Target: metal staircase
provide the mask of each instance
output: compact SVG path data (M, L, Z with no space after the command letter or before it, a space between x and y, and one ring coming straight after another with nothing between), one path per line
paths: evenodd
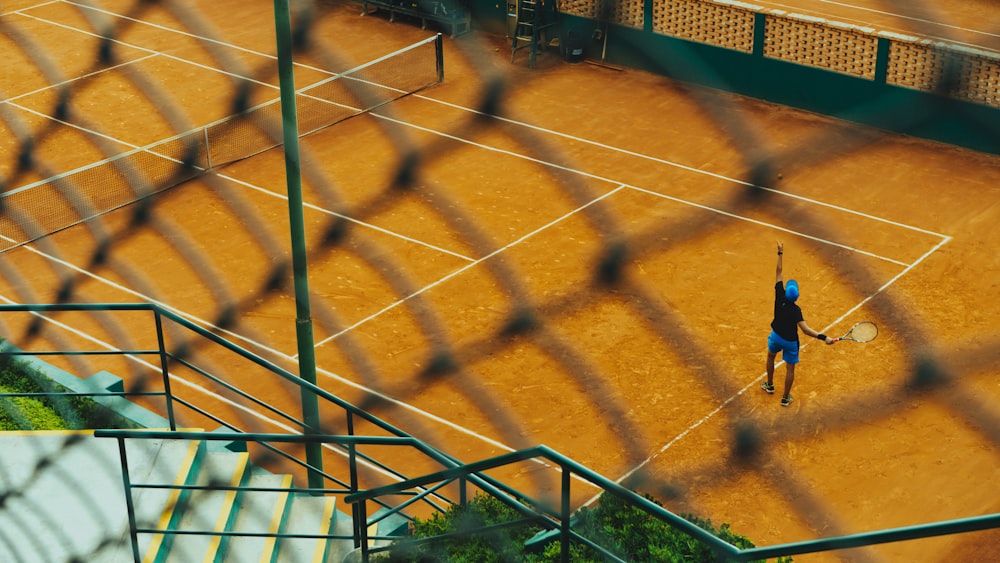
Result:
M287 563L310 562L338 563L357 558L352 515L339 509L335 496L315 496L295 489L290 475L273 474L250 463L246 452L235 452L203 440L129 440L124 445L128 458L128 483L133 493L126 499L124 478L118 478L119 452L116 442L87 432L0 432L5 479L0 481L0 491L16 510L0 510L0 527L6 531L0 544L0 561L85 561L122 562L261 561ZM395 514L378 520L368 536L398 536L406 531L407 520ZM15 518L18 513L28 511L30 518Z

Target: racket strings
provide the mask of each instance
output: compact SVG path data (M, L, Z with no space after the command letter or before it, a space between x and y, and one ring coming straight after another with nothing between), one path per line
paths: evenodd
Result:
M877 326L873 322L864 321L854 326L848 335L859 342L867 342L872 340L877 336L878 332Z

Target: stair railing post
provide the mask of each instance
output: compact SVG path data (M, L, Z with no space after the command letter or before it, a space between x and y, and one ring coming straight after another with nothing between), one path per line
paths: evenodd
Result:
M357 515L355 523L359 528L359 533L355 536L360 539L361 557L363 563L368 563L370 556L368 544L367 507L367 501L362 501L355 503L357 510Z
M565 563L569 563L570 559L570 502L571 470L563 464L562 469L561 504L560 511L560 527L561 560Z
M159 353L165 398L165 404L170 430L176 431L176 423L173 410L173 400L169 377L169 366L162 326L162 319L158 308L153 309Z
M126 505L132 553L134 562L140 563L141 559L140 555L136 520L134 502L132 495L132 488L129 475L125 441L123 435L116 438L118 445Z

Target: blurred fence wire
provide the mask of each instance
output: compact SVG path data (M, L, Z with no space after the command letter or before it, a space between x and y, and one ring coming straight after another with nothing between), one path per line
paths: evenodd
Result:
M361 283L386 288L393 297L374 309L342 295L313 291L313 321L345 370L354 374L353 392L360 405L448 452L449 443L406 405L443 381L465 408L485 416L503 444L515 449L535 446L534 427L480 372L491 359L531 347L543 358L544 378L571 380L602 419L629 485L665 499L684 501L688 483L709 477L725 480L736 465L776 467L788 485L781 493L808 524L831 534L850 530L765 442L760 428L768 424L785 441L807 440L816 429L791 417L777 421L752 415L727 421L732 456L714 467L696 466L666 481L644 468L659 442L633 417L604 362L560 327L594 307L618 307L651 334L648 354L695 366L713 403L725 405L748 384L712 351L710 342L654 287L633 274L637 263L662 257L719 229L727 216L776 215L787 228L806 227L818 238L837 239L837 230L817 209L779 205L774 171L817 166L879 141L883 134L850 125L832 126L799 145L773 149L766 136L725 92L690 85L680 88L740 154L743 169L734 189L713 197L714 219L692 211L634 230L625 214L602 202L604 194L572 170L574 159L539 130L508 125L517 115L507 102L546 77L547 68L496 65L495 49L510 39L476 31L446 40L446 65L479 69L483 76L473 109L433 138L407 126L394 101L419 90L432 97L441 77L438 37L379 50L341 43L338 30L383 24L356 3L293 1L299 87L299 130L304 136L332 126L358 135L352 143L380 153L376 162L360 162L341 152L337 167L311 143L303 144L302 169L310 206L325 210L311 227L309 262L330 273L346 269ZM295 357L279 353L288 338L262 330L253 320L286 314L293 279L279 206L224 176L223 167L266 155L282 141L273 50L256 52L227 17L246 17L245 2L83 1L0 3L0 51L9 62L0 83L0 277L8 303L95 303L110 299L158 302L187 313L191 304L210 329L294 371ZM981 49L767 11L744 3L683 0L601 2L568 0L559 4L560 13L622 28L641 30L749 54L761 47L764 56L922 91L981 106L1000 108L1000 57ZM522 265L502 252L509 243L490 227L489 210L468 205L461 194L475 185L446 185L440 170L467 156L455 139L493 137L519 148L535 161L554 164L546 173L593 235L589 281L541 293ZM863 306L884 330L898 335L913 366L886 395L874 394L815 408L825 431L857 427L895 415L912 398L947 387L936 402L1000 452L1000 415L964 376L994 370L1000 358L998 334L990 334L945 352L934 348L939 334L925 327L909 302L883 289L887 278L862 256L828 245L809 246L827 268L860 296L878 295ZM456 339L449 324L447 309L426 291L428 272L359 225L374 224L392 212L434 222L456 242L456 256L483 269L486 305L502 319L473 337ZM0 320L3 337L22 350L101 349L105 340L120 350L148 348L148 336L135 336L118 316L64 314ZM410 361L387 364L353 328L374 314L398 315ZM716 73L691 50L656 59L626 33L615 43L616 54L671 76ZM131 392L154 387L155 373L134 362L108 365L104 355L52 360L82 377L104 370L116 371ZM200 340L179 334L169 341L181 357L197 358L223 380L246 386L249 379ZM193 93L160 74L162 60L187 62L213 77ZM184 215L196 206L228 221L223 230L242 233L239 248L219 248L219 233ZM934 115L939 108L930 104L894 113L902 126ZM926 3L882 2L884 10L904 14L921 9L914 21L926 21ZM265 390L275 402L296 403L298 389L276 383ZM247 431L274 431L275 426L236 409ZM124 293L103 294L93 286L95 277L114 280ZM338 414L324 411L324 431L343 431ZM858 112L896 111L872 98ZM361 131L349 124L375 111L379 115ZM432 35L399 21L402 36ZM226 396L224 385L205 383L212 393ZM173 80L200 81L197 72ZM176 253L152 269L158 256Z

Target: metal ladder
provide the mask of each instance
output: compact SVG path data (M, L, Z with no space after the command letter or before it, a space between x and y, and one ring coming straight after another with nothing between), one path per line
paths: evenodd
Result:
M535 68L537 55L539 51L539 46L542 41L543 31L555 22L544 22L542 10L546 8L545 2L550 2L554 4L555 0L518 0L517 8L516 21L513 34L512 45L511 62L514 62L517 51L527 48L529 55L529 67Z

